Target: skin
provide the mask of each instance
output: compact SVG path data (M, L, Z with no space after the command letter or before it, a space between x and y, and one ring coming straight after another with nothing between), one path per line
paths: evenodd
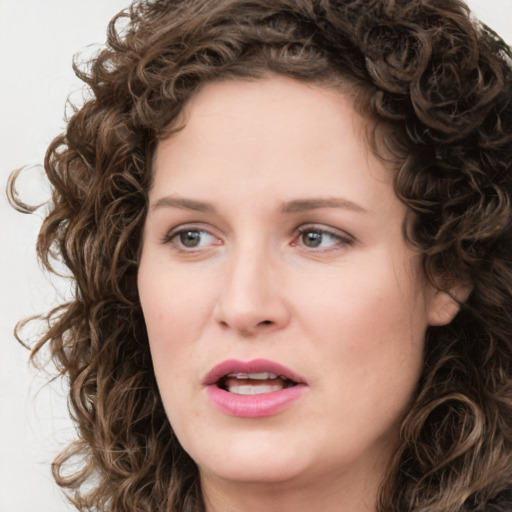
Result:
M375 511L378 488L397 442L399 424L409 405L422 369L423 344L427 326L449 323L458 310L449 297L427 284L420 270L420 258L404 241L402 229L407 210L393 192L393 173L369 151L364 137L369 123L355 111L348 97L336 91L278 76L251 82L218 82L205 86L188 104L183 114L184 128L159 144L154 161L154 183L150 192L138 281L157 381L168 418L182 445L198 465L207 511ZM231 358L246 361L262 357L289 367L307 380L307 391L282 412L262 418L235 418L216 409L209 399L201 380L214 365ZM197 247L186 247L187 232L191 232Z

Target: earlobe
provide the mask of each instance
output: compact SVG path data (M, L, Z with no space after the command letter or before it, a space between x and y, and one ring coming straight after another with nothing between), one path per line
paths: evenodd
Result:
M441 326L449 324L459 312L461 303L466 301L471 291L471 288L466 286L458 285L446 291L438 289L439 290L434 290L429 306L428 315L428 322L430 326Z

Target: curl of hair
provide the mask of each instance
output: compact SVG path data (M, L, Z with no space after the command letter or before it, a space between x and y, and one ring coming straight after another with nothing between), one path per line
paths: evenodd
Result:
M136 277L147 193L151 185L151 160L157 142L168 136L183 106L202 85L215 80L250 80L277 74L341 89L384 130L375 130L374 147L384 144L396 166L396 193L415 215L405 234L422 254L425 273L436 286L449 289L455 282L471 288L471 295L451 325L428 329L425 352L425 367L411 410L402 422L400 446L380 493L379 511L451 512L504 510L512 478L512 71L502 45L470 19L466 6L459 0L157 0L136 2L110 22L106 47L84 69L74 68L93 94L70 118L66 132L52 141L43 164L52 186L52 209L43 223L38 240L38 257L51 271L53 259L62 260L76 279L73 300L46 315L47 330L33 349L33 356L46 344L70 387L69 406L80 437L54 462L54 476L80 510L196 512L204 508L196 466L180 446L165 415L154 378L145 327L137 294Z

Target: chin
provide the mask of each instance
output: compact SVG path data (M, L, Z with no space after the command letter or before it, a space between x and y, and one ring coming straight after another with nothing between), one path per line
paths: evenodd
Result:
M207 474L226 481L253 483L282 483L295 480L308 469L307 455L290 435L274 430L262 428L259 432L254 430L220 435L216 440L203 443L194 442L194 446L184 446L195 461L201 474Z

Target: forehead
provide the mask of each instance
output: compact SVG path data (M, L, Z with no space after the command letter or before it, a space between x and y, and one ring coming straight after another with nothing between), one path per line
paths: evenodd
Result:
M293 196L295 192L302 196L311 188L315 195L330 196L334 186L340 192L350 192L371 201L381 192L370 189L368 180L376 181L379 186L390 187L392 175L372 153L367 142L367 133L371 127L370 122L355 110L352 99L347 95L332 89L277 76L253 81L224 81L206 85L186 106L179 121L180 128L170 137L158 144L154 162L154 181L150 198L164 192L168 194L177 191L191 197L202 195L208 197L215 191L220 195L221 183L238 193L250 189L266 198L275 190Z
M335 125L340 116L351 121L351 129L357 130L374 124L354 108L353 90L347 86L334 87L296 80L280 75L272 75L267 77L250 80L221 80L206 84L186 103L179 118L175 123L178 127L187 126L208 130L210 123L215 123L217 128L230 129L247 128L263 128L271 139L273 130L278 131L284 126L292 136L307 133L307 128L317 123ZM308 135L313 138L315 134L314 130L310 130ZM241 135L237 130L236 135Z

